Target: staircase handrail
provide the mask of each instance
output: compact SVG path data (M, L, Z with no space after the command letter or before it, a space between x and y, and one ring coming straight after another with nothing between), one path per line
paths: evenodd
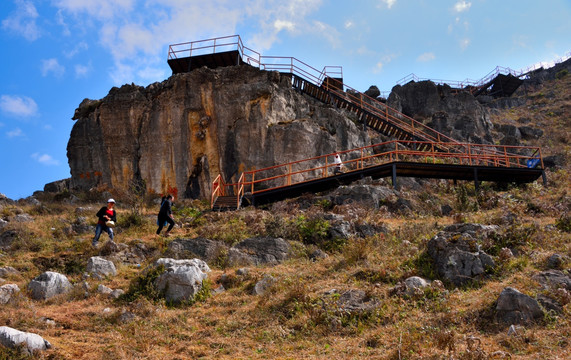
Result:
M221 174L218 174L214 181L213 180L211 191L211 207L212 209L216 200L219 196L224 196L225 194L226 185L225 184Z
M232 36L227 36L182 43L173 44L169 46L168 56L168 60L177 59L181 53L186 57L188 52L188 57L200 55L213 54L226 51L229 49L238 51L240 57L244 62L256 67L260 67L260 54L254 50L244 46L242 41L239 35L230 35Z
M246 171L242 174L245 178L239 182L254 194L322 177L333 176L331 169L336 166L335 162L327 160L337 154L344 155L351 158L343 160L344 165L354 167L350 171L361 170L365 168L395 161L406 161L412 159L424 159L424 163L446 163L475 166L475 165L508 168L528 168L528 160L534 160L540 165L540 169L544 168L540 147L477 144L461 143L445 143L403 140L393 140L386 142L338 152L313 157L259 169ZM281 185L256 190L257 185L283 179ZM431 146L431 151L415 150L409 149L412 144L420 145L427 144ZM531 150L532 155L523 155L512 152L513 149L520 150L526 149ZM458 147L457 151L440 152L435 149L440 148L450 148ZM295 181L295 175L313 173L314 176L301 176L301 181ZM393 150L375 153L374 148L394 148ZM488 151L487 148L495 148L497 151ZM264 176L264 172L275 172ZM350 157L357 151L358 156ZM317 176L318 172L322 176Z

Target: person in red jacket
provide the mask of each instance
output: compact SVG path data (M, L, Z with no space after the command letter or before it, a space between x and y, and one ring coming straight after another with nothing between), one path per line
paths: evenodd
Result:
M114 235L112 227L108 226L107 222L110 221L116 222L116 212L114 209L115 204L115 200L111 198L107 202L107 206L103 206L97 213L98 221L95 232L95 236L92 242L93 247L97 247L100 235L104 230L108 234L111 241L114 239Z

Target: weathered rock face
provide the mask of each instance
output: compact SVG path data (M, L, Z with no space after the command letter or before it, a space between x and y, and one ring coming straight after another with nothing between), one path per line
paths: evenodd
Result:
M453 94L449 85L437 85L431 81L422 81L420 82L413 82L393 87L387 103L391 107L427 125L435 130L462 142L483 143L492 143L491 131L493 127L490 118L489 110L478 102L474 96L467 92Z
M367 145L368 138L357 126L332 107L297 93L292 89L290 79L275 72L268 72L246 66L213 69L201 68L188 73L174 75L162 83L155 83L145 88L134 85L125 85L120 88L113 88L105 98L97 101L85 99L73 115L77 121L72 130L67 150L72 189L84 190L100 185L116 188L127 188L131 183L144 184L147 190L164 193L173 188L177 189L179 196L190 198L203 198L209 195L212 180L221 172L226 182L233 182L245 170L265 167L333 152Z

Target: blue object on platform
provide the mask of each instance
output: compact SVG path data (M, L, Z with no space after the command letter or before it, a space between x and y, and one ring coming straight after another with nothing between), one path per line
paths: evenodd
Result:
M527 161L527 167L530 168L534 168L540 163L540 159L530 159L528 160Z

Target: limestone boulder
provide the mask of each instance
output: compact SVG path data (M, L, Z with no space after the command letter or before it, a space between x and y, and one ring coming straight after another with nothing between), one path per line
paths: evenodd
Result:
M443 280L456 286L462 286L473 280L478 280L484 278L486 271L495 268L496 265L493 258L480 249L477 239L483 235L484 229L494 230L478 224L456 224L448 227L434 236L427 244L427 253L431 258L438 274ZM480 229L479 233L474 232L475 229Z
M102 276L113 276L117 275L117 271L115 266L113 262L102 257L96 256L89 259L87 263L86 270L88 273L95 274Z
M257 282L252 290L252 294L255 295L259 296L265 294L276 282L277 281L273 276L266 274L261 280Z
M36 300L46 300L58 295L70 292L73 287L65 275L49 271L43 273L31 281L28 286L28 290L32 298Z
M208 266L204 261L197 259L178 260L167 258L161 258L154 263L154 266L164 265L165 270L155 281L155 285L157 290L163 293L167 302L177 304L186 301L192 300L197 293L202 289L202 281L207 278L207 274L210 270Z
M15 284L8 284L0 286L0 305L4 305L9 303L13 301L20 292L20 288Z
M256 237L252 238L249 238L242 241L231 248L228 255L230 264L241 265L249 265L276 264L282 262L288 258L291 250L291 247L288 242L281 238L265 237Z
M564 272L559 270L548 270L536 274L531 277L536 281L545 289L554 289L562 288L566 290L571 291L571 277Z
M197 257L205 261L211 261L228 249L228 246L224 243L220 241L216 241L200 237L190 239L183 239L185 238L176 239L169 243L165 255L177 259Z
M14 349L21 346L30 355L37 351L42 351L51 348L51 344L39 335L32 333L19 331L19 330L6 326L0 326L0 344L8 348Z
M513 288L507 286L501 293L497 301L496 310L496 319L499 321L508 325L517 324L528 324L542 319L544 315L543 311L537 301L529 296L524 294Z

